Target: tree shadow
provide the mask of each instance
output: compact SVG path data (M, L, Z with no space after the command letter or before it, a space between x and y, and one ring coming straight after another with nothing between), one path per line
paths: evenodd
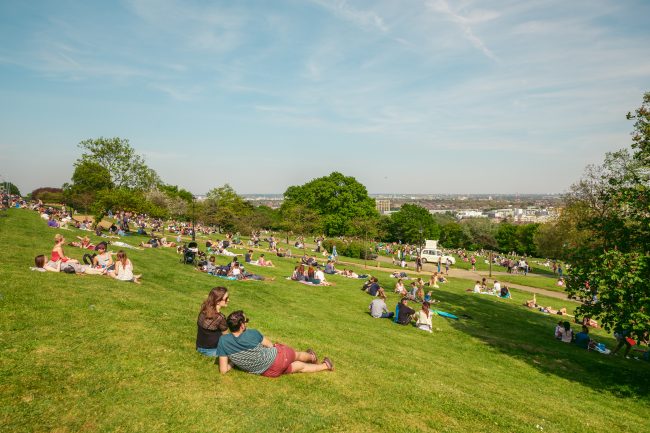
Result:
M457 321L451 321L451 325L456 329L482 341L504 354L525 362L544 374L551 374L589 387L597 391L608 391L619 397L638 397L646 399L650 398L650 378L648 362L628 360L621 355L614 357L583 349L573 344L562 343L554 338L554 328L558 321L571 321L572 318L564 316L546 315L523 306L514 306L513 302L479 295L438 291L435 296L443 302L432 307L451 312L461 318ZM600 342L604 342L608 348L614 349L615 339L598 335L591 337ZM576 333L580 328L578 324L572 323L572 328Z

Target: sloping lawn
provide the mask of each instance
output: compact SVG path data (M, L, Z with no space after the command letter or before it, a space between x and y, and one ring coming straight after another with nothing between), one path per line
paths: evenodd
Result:
M510 301L466 293L472 282L455 279L435 292L439 309L465 316L457 322L435 317L433 334L368 316L366 309L371 298L359 290L362 281L329 276L335 287L312 287L285 280L293 268L293 261L273 258L277 267L249 269L277 279L265 282L233 282L202 274L181 263L174 250L127 251L137 271L144 275L142 286L101 277L32 272L28 269L37 253L49 253L55 232L30 211L12 210L0 219L0 246L3 252L0 267L0 424L5 432L276 432L408 432L421 431L466 432L556 432L646 432L649 413L650 367L646 362L604 356L554 341L552 334L558 316L550 317L520 306L527 295L513 290L515 299ZM222 377L212 361L194 352L197 310L211 287L222 284L231 290L230 311L243 308L251 318L250 327L257 328L272 339L303 349L311 346L321 356L331 356L337 371L269 379L235 371ZM380 281L392 292L394 280L379 272ZM67 246L66 254L81 259L81 251ZM598 332L595 337L612 347L612 339ZM557 301L538 297L543 303L558 307ZM390 292L388 304L394 306L398 298ZM78 233L61 230L69 238ZM133 245L141 240L125 238Z

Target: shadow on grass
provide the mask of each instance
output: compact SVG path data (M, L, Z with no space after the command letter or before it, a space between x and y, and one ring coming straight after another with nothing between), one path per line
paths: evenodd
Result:
M570 320L561 316L548 316L522 307L516 308L510 303L478 296L440 291L435 296L441 300L440 309L449 311L459 316L466 315L471 318L451 322L454 328L484 342L502 353L527 363L542 373L555 375L591 388L597 391L608 391L619 397L637 397L650 400L650 366L644 361L628 360L621 356L613 357L582 349L573 344L562 343L553 338L554 328L558 320ZM614 339L598 336L592 337L613 349ZM580 329L577 324L571 323L575 332Z

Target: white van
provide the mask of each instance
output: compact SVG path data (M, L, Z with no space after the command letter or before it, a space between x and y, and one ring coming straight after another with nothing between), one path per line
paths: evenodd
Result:
M451 265L455 264L456 259L452 256L443 254L442 251L435 249L430 249L426 248L422 250L421 256L423 264L428 263L437 263L441 257L441 263L444 265L449 258Z

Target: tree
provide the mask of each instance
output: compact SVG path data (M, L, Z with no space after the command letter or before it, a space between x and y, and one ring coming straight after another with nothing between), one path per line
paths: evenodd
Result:
M449 248L468 248L471 244L471 233L466 225L455 222L448 222L442 226L441 231L440 240L441 246Z
M507 252L518 251L519 247L519 243L517 237L517 228L513 225L507 222L500 222L497 233L495 237L498 245L498 249L503 252Z
M92 205L98 192L107 189L111 189L113 185L110 174L106 168L96 162L79 160L75 165L75 169L72 176L72 184L64 184L63 190L65 202L76 208L81 208L87 211Z
M21 195L19 190L18 187L11 182L3 182L0 186L1 186L3 190L7 192L11 195L15 195L19 196Z
M101 137L97 139L88 139L79 143L79 147L84 151L78 163L83 162L93 162L98 164L107 169L111 176L112 183L118 188L125 188L143 190L149 190L161 182L156 172L147 166L143 157L137 153L131 146L128 140L117 137L109 138Z
M374 200L369 197L366 188L353 177L344 175L338 172L333 172L328 176L315 179L301 186L291 186L284 192L283 213L288 214L284 210L298 205L316 212L322 220L323 231L328 235L332 236L339 235L354 234L355 230L351 223L354 219L363 218L378 221L379 215L375 208Z
M634 114L628 113L628 119L635 120L632 142L632 154L626 149L607 154L602 166L590 166L581 180L572 187L565 200L572 211L580 216L575 226L582 235L583 243L567 245L567 260L570 266L570 272L567 279L567 291L571 297L581 300L584 304L577 308L577 314L598 318L606 329L619 328L626 329L639 335L650 330L650 216L650 93L645 93L641 107Z
M390 216L391 220L390 229L391 240L415 244L419 244L427 239L438 239L440 235L440 228L430 213L424 208L415 204L404 204L399 210Z
M47 187L41 187L36 189L31 192L31 196L33 200L40 200L46 203L60 203L64 201L63 196L63 191L61 188Z
M496 233L498 229L498 225L487 219L472 218L470 219L462 220L461 224L469 229L471 239L471 243L467 248L474 249L481 249L481 248L493 250L497 249Z
M236 193L234 189L228 184L226 184L221 187L214 188L208 192L202 207L202 221L212 224L218 225L222 230L233 232L234 231L248 231L253 227L250 223L250 218L253 213L253 206Z

